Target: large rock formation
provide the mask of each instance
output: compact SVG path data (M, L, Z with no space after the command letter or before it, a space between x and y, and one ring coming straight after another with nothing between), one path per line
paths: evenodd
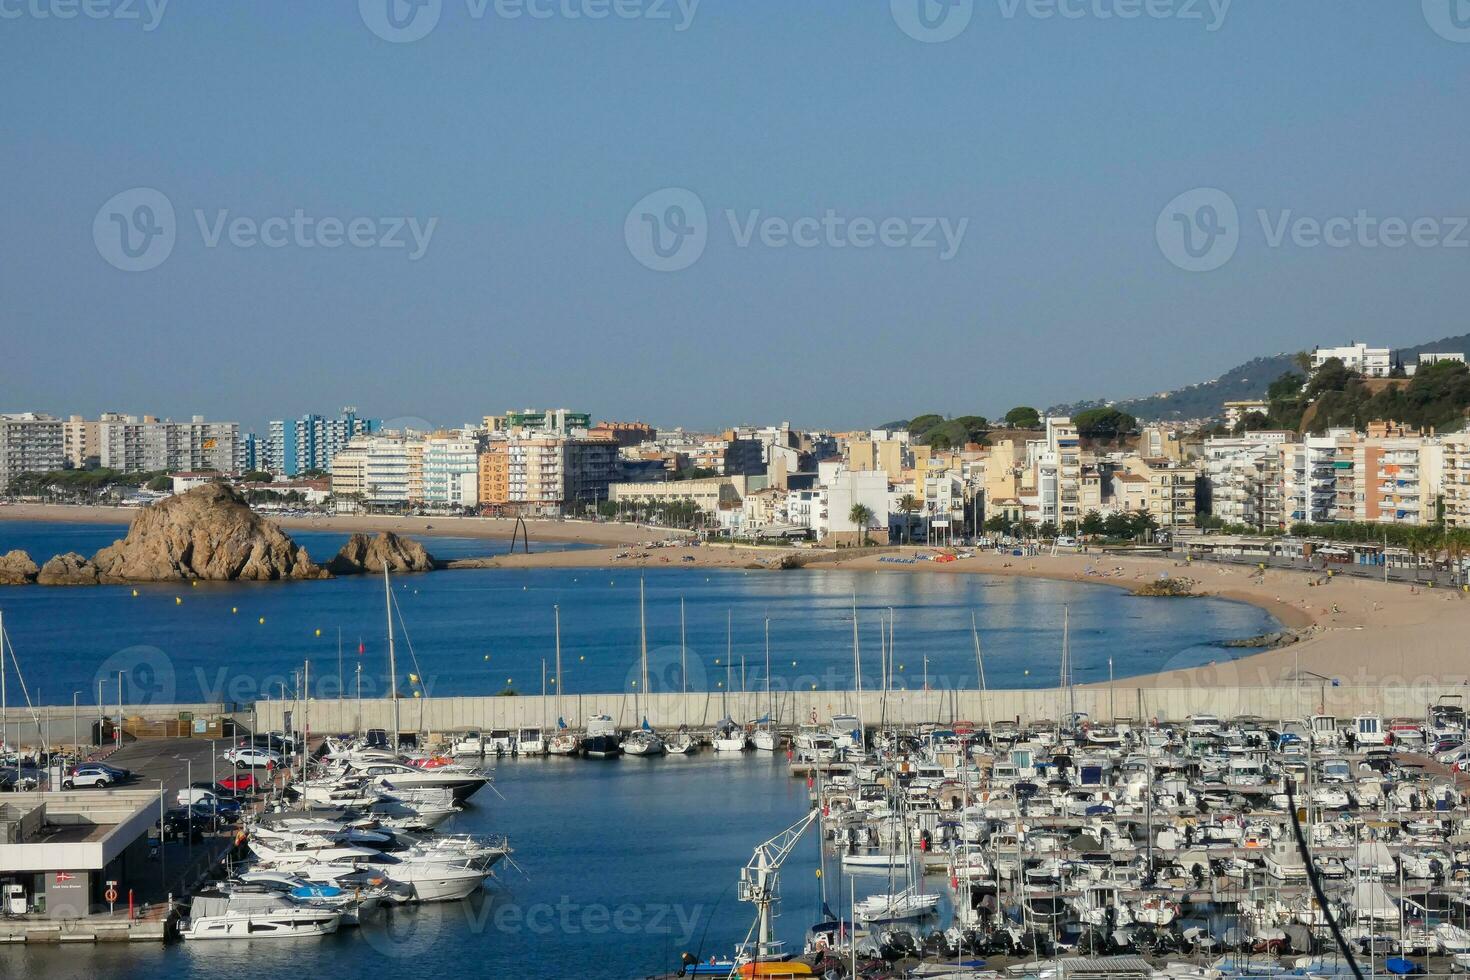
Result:
M97 552L93 560L100 582L132 582L198 579L211 581L309 579L329 577L327 572L311 562L308 552L294 543L279 527L255 514L241 496L227 485L211 483L169 498L144 509L134 519L125 538Z
M0 585L11 585L26 584L35 580L39 571L38 567L25 551L16 549L0 557Z
M354 533L338 554L326 567L334 575L381 573L385 568L394 573L427 571L434 568L434 560L421 544L412 539L401 537L391 532L383 532L372 538L362 533Z
M44 585L94 585L99 583L98 570L94 563L78 553L70 552L50 558L41 569L37 577L37 583Z

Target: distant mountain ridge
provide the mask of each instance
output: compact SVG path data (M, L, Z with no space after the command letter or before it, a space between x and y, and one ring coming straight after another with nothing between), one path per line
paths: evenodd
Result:
M1049 414L1072 415L1084 410L1107 405L1134 416L1142 421L1176 421L1216 417L1222 414L1226 401L1264 399L1269 385L1283 374L1297 370L1294 353L1285 352L1254 359L1223 373L1216 379L1149 396L1114 401L1086 400L1047 408ZM1460 352L1470 355L1470 334L1463 334L1409 347L1394 348L1397 358L1411 363L1419 354L1433 352Z

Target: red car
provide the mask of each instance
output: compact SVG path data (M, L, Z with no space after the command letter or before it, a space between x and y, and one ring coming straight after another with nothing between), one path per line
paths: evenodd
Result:
M218 779L218 785L223 788L238 793L252 793L257 790L258 784L255 776L248 773L237 775L229 776Z

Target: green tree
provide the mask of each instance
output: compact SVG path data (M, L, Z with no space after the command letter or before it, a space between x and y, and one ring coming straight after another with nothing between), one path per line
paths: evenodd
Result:
M1137 429L1137 420L1133 416L1110 407L1105 407L1081 411L1072 419L1080 435L1087 438L1109 440Z
M1005 533L1009 528L1009 523L1004 515L996 513L985 519L983 526L987 532L996 533Z
M1101 514L1095 510L1089 510L1084 515L1081 524L1082 533L1089 536L1102 535L1105 531L1105 523Z
M1058 533L1058 529L1055 523L1051 521L1047 521L1040 524L1038 531L1039 538L1050 540L1055 539Z
M863 503L854 503L851 508L848 515L850 521L859 526L861 533L861 544L866 547L869 542L869 531L875 515L872 509Z
M898 508L904 517L904 534L906 544L911 540L911 516L922 508L920 502L913 494L904 494L898 502Z
M1004 420L1010 427L1024 429L1033 429L1040 426L1040 415L1036 409L1028 406L1017 406L1005 414Z

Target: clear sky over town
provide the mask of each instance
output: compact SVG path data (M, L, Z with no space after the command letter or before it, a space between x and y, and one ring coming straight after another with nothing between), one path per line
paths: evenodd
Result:
M204 413L245 424L353 405L374 416L458 423L510 407L568 405L602 417L707 427L746 420L857 427L928 411L998 413L1015 404L1143 394L1206 379L1252 356L1357 339L1404 345L1470 330L1470 153L1470 5L1456 0L702 0L172 0L0 0L0 63L6 81L0 159L6 190L0 248L0 411Z

